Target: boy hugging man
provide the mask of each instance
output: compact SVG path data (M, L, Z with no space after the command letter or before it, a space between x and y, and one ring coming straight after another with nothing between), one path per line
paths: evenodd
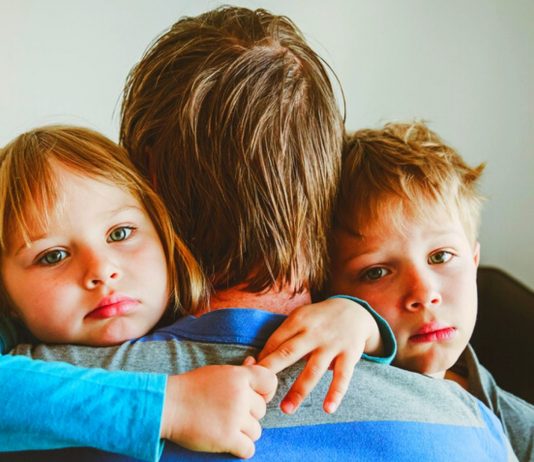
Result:
M395 334L398 344L398 352L393 365L436 378L453 380L487 405L501 421L519 460L534 460L534 407L497 386L491 374L479 363L473 350L468 343L474 328L477 310L476 276L480 252L477 236L482 198L477 190L477 182L484 168L483 164L472 168L423 123L389 124L378 130L361 130L347 137L344 152L342 179L332 242L332 292L352 295L365 300L387 320Z

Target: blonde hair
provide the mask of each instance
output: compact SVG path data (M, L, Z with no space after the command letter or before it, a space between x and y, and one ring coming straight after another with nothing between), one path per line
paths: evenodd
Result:
M73 170L89 177L109 182L128 192L144 206L157 231L166 256L170 290L170 302L172 307L183 312L197 309L203 303L205 292L202 272L187 248L174 232L169 216L161 200L138 173L123 149L102 135L89 129L66 126L48 126L30 131L19 136L0 151L0 258L8 251L12 234L19 232L27 243L33 226L46 227L52 211L58 206L58 189L52 163L56 161ZM5 303L9 304L9 297L0 281L0 291Z
M286 17L273 15L262 9L253 11L243 8L225 7L194 17L182 18L157 40L129 75L122 107L121 141L138 167L150 178L169 209L177 232L188 244L216 289L223 289L247 280L247 290L262 291L277 282L295 283L296 291L322 283L326 267L327 235L331 222L340 169L343 125L326 69L321 59L306 43L296 26Z
M386 124L383 129L364 129L348 135L345 142L340 193L336 215L336 225L350 228L354 232L361 234L367 224L384 221L385 225L402 227L402 223L390 221L403 218L396 211L400 209L417 217L427 216L430 211L429 203L443 206L449 214L458 213L468 237L475 243L477 238L482 197L478 191L477 184L485 165L481 164L473 168L467 165L460 155L422 122Z

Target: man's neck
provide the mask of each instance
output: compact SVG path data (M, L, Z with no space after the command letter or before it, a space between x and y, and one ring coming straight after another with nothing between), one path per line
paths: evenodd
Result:
M297 307L311 303L311 297L309 291L306 290L300 293L294 294L293 288L289 287L275 288L259 293L253 293L245 290L245 284L243 284L215 293L211 298L210 309L214 310L226 308L254 308L280 314L288 314Z

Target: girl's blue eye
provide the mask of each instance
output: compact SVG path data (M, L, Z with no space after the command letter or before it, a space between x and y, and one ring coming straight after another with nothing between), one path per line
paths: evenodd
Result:
M118 242L123 241L129 238L133 231L133 227L123 226L115 229L110 233L107 241L110 242Z
M54 265L59 263L63 260L68 257L69 253L64 250L56 249L46 253L38 259L38 263L45 266L49 266Z
M431 264L442 264L448 262L453 256L454 255L450 252L446 251L439 251L435 253L430 255L428 259L428 263Z
M363 278L364 279L368 281L375 281L380 279L388 274L388 270L386 268L380 267L375 267L368 270L364 273Z

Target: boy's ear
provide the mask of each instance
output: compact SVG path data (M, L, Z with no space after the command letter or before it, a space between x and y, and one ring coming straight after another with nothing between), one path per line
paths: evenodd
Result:
M480 256L480 244L478 241L475 243L474 252L474 256L473 254L475 264L477 268L479 266Z

